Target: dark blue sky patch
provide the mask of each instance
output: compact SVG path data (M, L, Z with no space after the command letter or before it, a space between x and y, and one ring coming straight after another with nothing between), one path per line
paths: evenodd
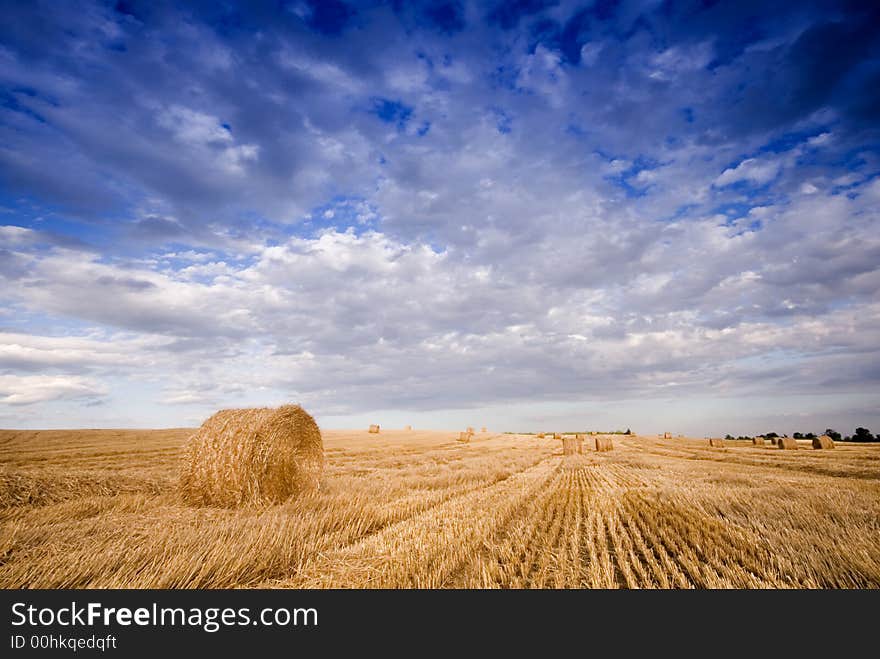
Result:
M573 15L562 25L544 21L537 27L541 41L547 46L562 53L565 62L572 65L578 65L581 60L581 50L584 44L590 40L590 28L592 13L589 9L583 9Z
M491 9L487 17L488 23L497 25L503 29L508 30L518 27L522 19L539 13L548 8L558 6L558 0L514 0L508 1L502 0Z
M499 133L508 134L512 131L512 119L509 114L499 107L492 107L491 110L496 119L496 127Z
M151 6L155 5L155 3L136 0L117 0L114 5L114 11L120 14L137 20L143 22L148 18Z
M581 126L576 123L568 123L565 128L566 134L581 138L587 136L587 131Z
M833 126L827 125L821 125L799 130L785 132L775 137L767 142L757 150L757 153L780 153L788 151L810 139L809 138L816 137L824 133L833 131Z
M316 31L329 36L338 35L343 32L356 13L353 7L339 0L306 0L311 9L311 14L308 20L308 25Z
M445 2L429 2L422 10L423 15L428 25L432 26L442 33L451 35L461 31L465 28L465 22L464 9L460 2L450 1Z
M404 128L411 117L413 113L413 108L406 105L398 100L392 100L385 98L374 98L372 102L372 107L371 112L381 119L384 123L395 124L401 129Z
M22 114L43 124L47 123L46 119L38 112L30 107L18 97L22 96L34 98L38 95L33 89L27 88L15 88L11 89L0 87L0 107L10 111ZM4 121L1 113L0 115L0 122Z

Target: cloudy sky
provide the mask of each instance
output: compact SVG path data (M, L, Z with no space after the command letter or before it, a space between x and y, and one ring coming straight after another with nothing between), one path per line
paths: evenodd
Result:
M218 407L300 402L327 427L487 425L503 430L631 427L639 432L738 433L880 427L880 15L876 2L764 2L554 1L482 2L272 2L176 4L154 2L2 2L0 26L0 427L154 427L197 424Z

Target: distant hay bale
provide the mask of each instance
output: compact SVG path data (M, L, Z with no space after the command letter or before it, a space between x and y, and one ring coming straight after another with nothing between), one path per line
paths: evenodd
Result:
M765 442L764 437L760 436L756 437L755 436L752 440L753 445L764 445Z
M595 436L595 449L600 452L613 450L613 445L611 437Z
M539 438L545 438L545 433L541 432L539 433L537 433L536 437Z
M474 432L474 428L469 426L466 430L467 432L473 434Z
M487 427L483 426L481 429L482 434L483 433L487 432Z
M778 438L774 436L770 438L771 442L772 445L776 446L777 444L777 440Z
M556 439L562 439L562 435L559 433L553 433L553 438Z
M831 449L835 448L834 442L830 436L826 435L822 435L818 437L812 439L812 445L814 449Z
M470 440L473 435L473 433L468 431L463 431L462 433L461 431L458 440L460 442L470 442Z
M672 438L672 434L668 432L664 432L663 437L665 439L670 439Z
M368 432L372 434L378 434L380 431L380 427L378 424L374 424L369 426L369 430Z
M577 447L577 453L582 455L583 451L583 445L584 439L582 435L577 435L575 436L575 440Z
M311 415L297 405L287 405L277 408L223 409L206 420L185 446L179 486L183 500L188 504L202 506L234 507L244 505L282 502L292 495L317 488L323 465L323 444L320 430Z
M575 436L576 439L584 440L585 439L585 435L582 433L576 433Z
M412 430L412 426L410 425L405 425L404 428L405 431L410 431Z
M710 447L721 448L723 448L724 444L723 445L723 440L719 438L711 438L710 440L709 438L709 443Z
M789 450L794 450L798 448L797 440L787 437L781 437L777 439L777 445L780 449Z

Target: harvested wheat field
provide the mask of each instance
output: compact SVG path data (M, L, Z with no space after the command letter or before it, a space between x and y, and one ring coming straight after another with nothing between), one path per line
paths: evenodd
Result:
M148 588L311 587L546 588L868 588L880 586L880 446L837 445L834 451L815 451L807 440L791 451L731 440L721 452L701 440L614 436L613 450L564 456L561 442L534 436L482 433L461 444L457 432L384 430L378 435L362 430L323 432L325 462L319 488L274 505L227 508L184 505L177 487L183 447L193 429L145 431L0 431L0 584L3 588L120 587Z

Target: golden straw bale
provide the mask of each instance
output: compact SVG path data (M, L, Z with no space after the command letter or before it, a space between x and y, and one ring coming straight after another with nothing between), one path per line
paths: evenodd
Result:
M781 437L777 439L777 444L780 449L789 450L794 450L798 449L798 445L796 440L792 438L786 437Z
M225 409L218 412L206 420L185 446L179 485L182 498L187 504L228 507L280 502L299 492L317 489L323 465L323 444L320 430L312 417L298 405L286 405L278 408Z
M723 445L723 440L719 438L711 438L710 440L709 438L709 443L710 447L721 448L723 448L724 444Z
M826 435L822 435L818 437L812 439L812 445L814 449L831 449L835 448L834 442L830 436Z
M378 424L374 424L369 426L369 428L368 432L372 434L378 434L380 431L380 427Z
M577 449L577 442L575 438L571 437L564 437L562 441L563 441L563 455L571 455L579 452Z
M461 431L458 440L460 442L469 442L473 435L473 433L468 431L463 431L462 433Z
M764 445L765 441L763 436L757 436L752 439L753 446L754 445Z
M605 451L609 451L613 449L613 443L611 438L606 436L595 436L595 450L601 452Z

